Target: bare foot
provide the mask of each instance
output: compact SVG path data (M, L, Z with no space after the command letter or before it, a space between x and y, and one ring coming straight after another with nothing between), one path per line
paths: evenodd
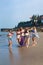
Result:
M27 48L30 46L26 45Z
M36 44L32 44L32 46L36 46Z

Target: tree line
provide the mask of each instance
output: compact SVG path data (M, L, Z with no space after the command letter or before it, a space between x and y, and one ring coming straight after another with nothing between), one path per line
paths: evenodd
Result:
M43 26L43 15L38 16L40 15L32 15L34 16L30 17L30 21L22 21L18 23L17 27L27 27L38 26Z

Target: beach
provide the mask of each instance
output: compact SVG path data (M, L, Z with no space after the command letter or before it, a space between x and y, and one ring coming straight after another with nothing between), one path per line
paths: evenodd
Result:
M37 44L35 47L30 46L29 48L25 47L19 47L16 39L16 34L14 32L13 40L12 38L13 42L12 48L9 48L8 46L8 42L7 33L5 32L4 34L4 31L1 35L3 36L0 36L0 65L43 65L43 32L39 32L39 34L40 38L38 39L37 40L38 43Z

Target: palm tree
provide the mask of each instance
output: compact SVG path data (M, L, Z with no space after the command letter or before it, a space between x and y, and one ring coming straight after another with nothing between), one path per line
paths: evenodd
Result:
M40 21L40 16L38 15L34 15L31 17L31 21L33 24L33 26L37 26L38 24L39 19Z

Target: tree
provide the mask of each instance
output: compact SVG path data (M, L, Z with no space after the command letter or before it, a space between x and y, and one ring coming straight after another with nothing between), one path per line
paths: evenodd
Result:
M31 21L33 24L33 26L36 26L41 25L41 20L39 15L34 15L31 17Z

